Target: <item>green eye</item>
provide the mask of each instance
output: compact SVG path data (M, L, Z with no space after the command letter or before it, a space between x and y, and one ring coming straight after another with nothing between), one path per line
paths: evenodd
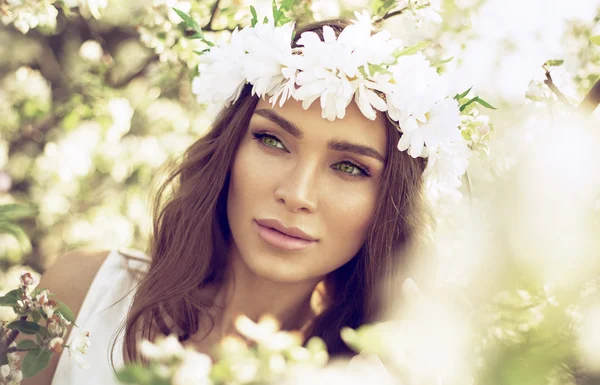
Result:
M283 149L281 150L287 151L287 149L277 137L264 133L253 133L252 136L262 144L265 146L278 149Z
M280 141L279 142L276 138L269 136L265 136L262 140L264 144L270 147L279 148L284 148Z
M359 167L349 162L341 162L331 166L334 168L344 173L348 174L352 176L367 176L368 174L363 170Z

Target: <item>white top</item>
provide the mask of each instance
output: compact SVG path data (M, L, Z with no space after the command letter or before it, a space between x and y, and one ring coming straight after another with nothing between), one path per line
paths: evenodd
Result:
M80 368L71 357L65 348L61 354L51 385L119 385L110 365L110 351L117 329L124 320L132 303L135 290L132 290L138 281L128 271L127 265L131 268L145 270L146 263L134 260L128 260L122 253L143 259L149 259L145 254L137 250L122 249L121 253L116 249L110 252L95 276L83 302L75 322L80 328L73 327L67 343L71 343L73 339L84 331L90 331L90 346L84 358L91 367L84 369ZM122 350L124 334L124 329L120 334L115 345L114 356L114 363L116 371L124 365Z

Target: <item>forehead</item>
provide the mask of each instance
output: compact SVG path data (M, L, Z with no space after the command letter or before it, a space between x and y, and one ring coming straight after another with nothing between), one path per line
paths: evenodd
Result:
M287 100L281 108L277 103L273 108L265 99L260 99L255 109L271 109L287 120L293 123L303 132L305 136L313 138L317 136L325 140L343 140L362 145L366 145L374 148L382 154L385 154L387 139L387 134L385 124L385 117L379 112L375 120L370 120L364 116L356 104L352 101L346 108L346 113L343 119L337 119L330 121L322 117L322 110L319 99L312 103L310 107L306 110L302 107L302 103L293 99ZM264 119L255 115L252 119Z

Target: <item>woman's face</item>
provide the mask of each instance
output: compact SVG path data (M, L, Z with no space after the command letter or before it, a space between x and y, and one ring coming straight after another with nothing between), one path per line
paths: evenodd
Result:
M259 101L235 157L232 169L227 204L227 215L232 234L234 251L254 274L278 282L298 282L306 280L318 280L347 262L356 254L365 241L367 229L373 216L385 162L386 130L382 116L372 121L363 116L354 102L347 107L345 117L332 122L322 118L320 103L315 101L307 111L303 109L300 102L290 99L281 107L272 107L264 100Z

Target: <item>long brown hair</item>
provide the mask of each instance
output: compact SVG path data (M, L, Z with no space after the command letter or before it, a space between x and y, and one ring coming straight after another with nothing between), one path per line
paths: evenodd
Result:
M133 304L121 329L125 326L124 349L128 361L141 360L135 343L141 338L153 340L157 329L166 335L176 332L182 342L200 330L200 325L207 321L213 326L208 310L211 304L198 298L199 289L211 284L219 284L224 277L226 253L230 232L225 209L231 168L237 149L246 131L259 98L251 95L251 86L246 85L237 101L218 115L210 132L187 149L180 162L161 185L155 199L153 231L149 247L150 267L137 288ZM414 242L424 225L423 217L424 209L421 191L421 177L425 164L423 159L414 159L395 148L400 135L396 127L386 118L387 140L387 159L383 173L380 195L365 243L354 258L328 275L323 281L328 305L312 322L306 337L319 336L325 341L331 356L350 352L340 337L340 329L345 326L355 328L364 323L374 321L381 313L381 287L390 287L405 260L406 251ZM304 31L313 31L321 35L323 26L330 25L338 35L349 22L343 18L310 24L296 31L294 45ZM173 330L167 325L164 313L168 314Z

